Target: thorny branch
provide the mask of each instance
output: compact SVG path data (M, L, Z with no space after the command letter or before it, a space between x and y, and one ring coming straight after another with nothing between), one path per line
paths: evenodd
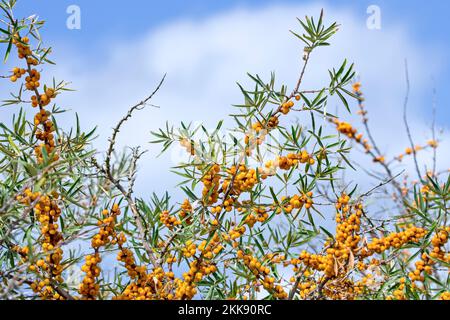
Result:
M404 100L403 115L403 119L410 145L413 155L414 162L416 171L419 181L423 181L420 171L417 159L417 154L411 133L407 118L407 108L409 99L410 85L409 77L408 66L407 60L405 60L405 71L406 91Z
M119 122L113 130L113 133L110 139L109 138L110 143L105 162L105 168L99 167L100 170L105 174L108 179L121 193L129 205L137 226L138 232L145 250L152 264L156 267L160 265L154 254L153 250L146 239L147 237L147 232L142 217L132 196L133 179L130 180L130 185L127 191L124 187L123 187L119 180L114 177L111 168L111 159L115 145L117 136L122 126L132 115L134 111L146 106L147 102L159 91L165 79L166 75L164 75L154 91L144 100L130 108L127 114ZM133 167L140 156L135 155L132 166Z

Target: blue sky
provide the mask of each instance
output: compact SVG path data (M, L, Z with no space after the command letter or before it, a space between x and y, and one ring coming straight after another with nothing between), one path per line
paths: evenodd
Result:
M203 19L218 13L238 8L256 9L269 6L280 5L317 3L317 1L271 0L223 0L217 1L195 0L185 1L181 0L159 1L133 0L126 1L124 5L119 5L115 2L106 1L72 0L21 0L18 6L18 15L25 15L36 12L48 22L45 31L46 40L50 43L58 42L68 46L82 48L82 54L100 59L104 53L100 48L104 43L116 39L135 38L144 33L174 20L187 18L192 19ZM374 1L337 0L318 2L337 8L347 8L359 13L360 24L364 22L367 17L365 13L366 8L372 4L378 5L382 11L382 19L383 27L401 24L407 27L409 34L424 47L433 46L445 54L445 58L449 61L450 43L446 23L450 9L450 3L446 1L435 0L425 1L416 0L408 1ZM450 100L450 93L447 89L450 83L449 75L450 65L446 64L439 74L434 75L440 104L440 120L445 122L450 116L450 109L444 107ZM82 29L78 31L68 30L65 26L67 16L65 12L67 7L72 4L80 6L82 13ZM422 61L425 66L429 61Z
M166 120L175 123L180 120L204 122L211 127L219 120L231 113L230 105L241 101L234 81L244 81L246 72L267 74L272 70L277 71L282 81L289 84L295 80L300 46L288 33L289 28L297 28L296 16L317 15L321 7L325 8L326 17L342 23L342 31L336 38L332 49L324 49L311 62L311 75L306 77L305 85L317 85L328 68L334 67L346 57L355 62L367 99L367 107L383 148L394 155L402 151L407 142L406 137L399 132L399 127L404 90L403 60L407 58L410 66L411 86L411 120L419 142L429 138L428 126L431 120L431 103L433 86L437 89L438 123L444 129L450 128L450 110L447 106L450 101L450 38L446 27L450 5L449 1L351 1L345 0L323 1L270 1L266 0L188 1L157 1L129 0L118 6L118 1L60 0L19 0L16 16L25 16L36 13L47 22L43 35L46 43L55 47L54 59L59 64L48 72L69 81L78 92L59 98L60 103L79 113L86 129L98 124L100 137L104 142L112 126L132 103L139 101L150 91L163 73L168 72L168 81L155 102L162 106L161 110L144 111L123 132L122 146L142 144L152 150L142 163L143 177L137 186L142 190L146 189L148 177L159 177L168 185L174 185L176 180L162 175L160 166L168 166L172 154L160 160L151 168L147 163L153 162L157 150L147 144L150 139L149 131L163 126ZM369 5L377 5L381 8L382 30L367 30L366 23L367 15L366 10ZM81 30L66 29L66 8L73 3L81 8ZM260 43L268 40L272 45L266 48ZM445 155L441 161L443 166L449 166ZM278 51L274 46L286 47Z

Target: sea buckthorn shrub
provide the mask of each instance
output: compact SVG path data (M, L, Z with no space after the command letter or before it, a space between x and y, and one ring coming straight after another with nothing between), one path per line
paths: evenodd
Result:
M304 88L304 79L312 70L315 52L330 44L339 27L337 23L326 24L322 11L317 20L306 16L292 34L299 43L300 69L296 83L280 86L273 73L268 80L249 73L250 87L239 86L244 101L235 105L231 119L235 125L222 134L223 121L212 131L184 123L178 128L169 125L152 133L154 143L160 143L163 151L179 146L186 154L185 160L172 169L184 179L179 185L186 197L174 200L158 189L149 200L141 198L133 192L137 165L142 153L138 147L122 152L115 149L115 141L122 126L136 112L147 105L163 84L164 78L147 98L129 109L113 130L107 151L102 153L95 150L94 131L83 132L76 116L76 129L58 127L58 115L64 111L57 97L70 91L65 81L48 81L52 63L50 50L40 37L43 22L34 16L24 19L16 19L13 12L15 1L1 1L2 12L0 40L4 46L6 71L2 72L0 80L13 88L11 97L3 102L3 108L16 108L14 118L7 120L2 116L0 127L0 272L1 298L66 300L229 299L441 299L450 300L449 273L450 268L448 209L450 182L448 171L437 168L435 160L439 142L434 129L426 142L416 145L405 120L410 144L391 156L379 148L371 133L368 109L364 105L363 85L355 78L354 66L346 61L329 71L329 81L316 89ZM359 170L359 177L371 180L372 188L366 189L344 179L346 170ZM351 158L360 150L373 168L358 169ZM420 153L433 153L434 164L424 171L416 156ZM414 164L412 172L398 170L407 161ZM351 123L350 112L361 116L361 123ZM337 104L339 117L329 112L329 104Z

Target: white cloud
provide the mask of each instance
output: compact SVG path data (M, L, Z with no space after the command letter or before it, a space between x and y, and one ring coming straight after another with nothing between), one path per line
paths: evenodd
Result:
M208 128L234 111L230 104L242 102L235 81L247 83L246 72L255 73L268 77L271 70L275 71L280 84L285 83L293 86L298 75L302 50L301 43L289 34L288 29L299 29L295 16L318 15L321 5L287 5L268 7L260 9L235 9L197 21L191 19L177 20L153 30L134 39L118 39L105 45L108 58L94 63L75 50L56 54L58 77L71 80L78 92L65 94L61 101L79 113L85 128L99 125L100 140L105 142L111 128L126 111L129 106L139 101L151 91L164 73L168 74L166 83L153 101L162 109L149 108L138 113L123 129L119 141L120 145L142 145L152 151L141 160L141 175L137 182L139 192L146 195L155 190L161 192L174 186L178 178L168 171L171 165L169 155L155 161L159 147L149 145L150 131L164 126L166 120L176 125L180 121L203 121ZM386 27L378 31L366 29L365 13L325 6L326 20L337 20L341 25L341 30L332 41L332 47L321 48L313 55L304 81L305 88L313 88L327 81L327 69L338 66L345 58L354 61L364 86L370 118L375 136L382 141L381 147L395 155L408 145L401 122L401 111L405 87L403 63L406 57L409 61L412 89L410 112L411 124L419 142L426 131L425 107L419 104L430 86L430 76L438 74L441 57L437 56L432 57L430 48L424 49L409 36L406 26ZM338 114L342 115L346 112L341 107Z

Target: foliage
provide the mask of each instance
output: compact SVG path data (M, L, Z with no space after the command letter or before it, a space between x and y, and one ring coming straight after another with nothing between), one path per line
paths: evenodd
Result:
M388 160L372 138L360 83L355 82L354 66L345 61L337 68L329 71L329 82L315 90L304 90L302 84L312 55L323 46L327 46L338 29L336 22L326 26L322 12L317 22L309 17L299 21L300 31L291 31L304 47L302 66L297 83L290 89L277 83L274 73L267 82L257 75L248 75L253 85L249 88L238 85L244 101L234 106L234 127L224 135L221 121L211 133L205 127L182 123L180 129L169 125L153 133L153 143L161 144L163 152L178 144L186 150L188 160L172 169L182 179L180 186L187 198L174 205L168 194L154 195L150 201L137 197L133 192L137 163L142 154L139 148L120 153L115 150L116 138L123 124L138 110L148 105L163 83L164 77L151 95L131 108L113 130L107 152L100 154L93 146L95 131L83 132L77 119L75 128L67 131L57 125L57 116L64 111L58 106L57 97L69 90L63 80L41 85L41 71L50 63L51 48L44 47L39 31L44 23L35 17L16 19L13 13L15 1L2 0L0 7L3 13L0 41L5 45L5 64L17 51L20 65L1 78L17 83L17 92L3 102L3 108L18 107L11 124L0 122L0 277L2 298L33 299L397 299L449 299L448 207L450 179L447 171L437 172L435 165L424 174L420 171L416 154L430 148L435 156L438 143L435 137L422 146L414 145L404 116L411 143L405 153ZM355 127L327 111L327 105L336 97L340 107L349 112L356 101L367 139ZM342 174L347 170L359 170L377 179L377 185L368 192L346 182ZM374 168L356 168L350 152L355 145L372 159ZM408 159L415 162L417 181L411 181L407 172L396 172L395 165ZM369 199L385 210L378 216L369 209ZM295 112L302 121L291 124L286 120ZM36 114L29 120L25 112L32 107Z

